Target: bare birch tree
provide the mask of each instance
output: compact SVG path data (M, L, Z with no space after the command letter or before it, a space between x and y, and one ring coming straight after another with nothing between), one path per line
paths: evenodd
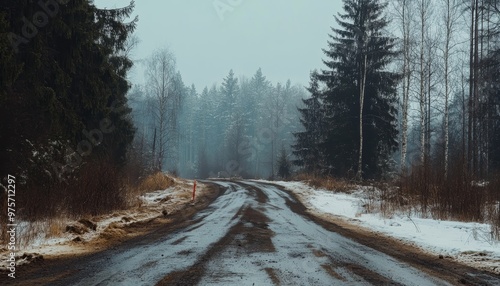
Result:
M430 16L430 0L419 0L418 7L420 31L419 30L420 35L419 46L420 50L419 55L419 81L420 85L418 97L419 104L420 118L420 160L421 164L425 164L426 158L427 157L426 150L426 144L427 140L426 127L427 122L426 113L427 97L426 82L428 78L425 54L426 48L426 37L428 29L427 23Z
M401 141L401 151L400 164L401 170L404 174L407 169L406 163L407 159L408 141L409 109L410 88L412 80L412 72L411 63L413 46L411 40L413 14L411 13L413 0L396 0L394 9L396 14L397 21L400 26L402 37L401 49L402 61L402 97L401 108L402 112Z
M173 133L172 126L176 126L170 121L174 120L175 113L169 111L176 110L171 105L177 105L179 94L176 90L176 63L174 55L166 49L155 51L147 62L147 70L146 72L147 84L146 88L152 103L151 109L154 125L153 127L154 131L153 146L155 146L153 152L153 167L158 170L162 170L170 139L174 138Z
M444 63L444 135L445 144L444 157L444 175L447 179L449 166L449 105L451 89L450 84L450 72L451 56L454 47L453 38L455 34L455 29L460 15L457 0L442 0L444 3L444 16L442 20L443 21L445 38L444 39L443 57Z

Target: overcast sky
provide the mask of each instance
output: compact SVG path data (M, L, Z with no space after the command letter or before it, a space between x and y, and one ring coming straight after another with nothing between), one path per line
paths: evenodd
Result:
M264 75L274 83L283 82L289 79L295 84L308 85L310 70L324 68L321 61L324 57L321 49L326 48L331 26L335 25L334 14L341 12L342 0L164 0L137 0L134 14L140 16L136 33L141 42L132 56L137 60L144 59L150 56L154 50L166 47L173 52L177 60L177 67L181 74L186 85L194 84L199 92L206 86L210 86L214 83L219 84L232 68L236 75L250 78L260 66ZM130 0L95 0L95 4L99 7L115 8L127 5ZM144 83L144 68L138 67L131 73L131 80L135 83Z

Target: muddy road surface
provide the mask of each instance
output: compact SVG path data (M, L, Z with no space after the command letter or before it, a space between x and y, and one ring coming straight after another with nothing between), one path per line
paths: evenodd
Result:
M307 214L304 207L290 194L276 186L247 181L234 182L228 181L212 181L223 189L219 197L206 208L191 217L179 227L170 231L157 231L143 238L138 238L108 250L81 258L47 263L8 283L14 285L166 285L420 285L500 285L500 277L424 255L418 255L389 242L361 235Z

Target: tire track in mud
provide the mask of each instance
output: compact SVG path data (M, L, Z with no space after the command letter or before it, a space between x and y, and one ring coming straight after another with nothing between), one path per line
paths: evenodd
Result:
M225 236L214 245L192 266L185 270L171 273L156 284L157 286L178 285L195 285L200 283L203 276L205 276L207 263L213 260L215 256L229 247L237 248L241 253L274 252L275 250L271 238L274 234L268 227L269 218L266 215L250 206L247 206L239 210L238 223L232 227ZM224 279L223 275L219 275L219 279ZM228 276L232 273L226 273Z
M268 217L272 215L277 218L284 208L270 203L269 192L255 185L238 182L238 185L242 186L251 191L250 195L254 197L257 204L252 204L239 211L239 220L222 239L210 248L205 255L192 266L185 270L169 274L156 285L219 285L233 285L239 280L246 283L255 282L246 280L249 276L233 265L241 263L257 270L254 274L254 279L258 276L267 276L257 278L255 285L290 285L304 282L311 285L342 285L356 283L369 283L377 285L402 285L366 267L360 263L338 261L331 255L309 244L304 247L299 244L295 245L289 245L289 250L281 244L278 250L272 240L276 234L270 224L274 221ZM301 204L285 193L274 193L286 201L287 207L299 208ZM286 219L279 224L287 225L296 236L301 236L299 226ZM322 258L321 263L311 262L318 265L308 269L306 256L312 256ZM283 264L283 260L299 261L298 265L289 268L290 264ZM318 271L323 272L323 278L314 278L319 275ZM279 258L276 258L277 251L281 251ZM304 217L304 213L299 211L297 214ZM312 273L304 273L304 269L310 271ZM280 237L278 241L286 238Z

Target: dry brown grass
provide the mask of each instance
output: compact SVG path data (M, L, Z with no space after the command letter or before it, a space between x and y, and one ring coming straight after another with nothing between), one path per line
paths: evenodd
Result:
M142 192L150 192L158 190L163 190L175 185L175 182L172 177L169 176L161 172L157 172L157 173L150 175L143 180L139 185L138 189Z
M432 166L416 167L406 176L402 176L397 183L372 182L367 190L368 196L363 202L367 211L379 211L385 216L390 216L396 213L401 213L409 215L418 215L423 217L447 220L455 220L467 222L479 222L491 224L491 236L500 241L500 174L492 175L486 184L479 180L475 181L463 169L460 164L455 164L450 170L448 179L444 179L440 169ZM312 187L330 190L337 192L348 192L358 188L348 180L310 174L297 174L293 179L303 181Z
M416 167L406 176L401 177L398 188L394 191L386 192L387 197L383 199L383 208L388 212L396 211L417 214L423 217L447 220L455 220L459 221L489 223L492 228L492 236L500 240L500 179L498 175L491 176L489 181L475 180L462 168L460 163L451 167L448 179L444 178L442 170L431 166L424 166Z
M26 186L16 199L20 200L15 205L18 205L19 215L16 219L26 222L26 228L18 241L20 245L28 245L40 237L52 237L60 235L64 232L65 224L61 217L73 220L77 220L83 217L93 217L118 211L140 205L141 201L138 197L146 192L166 189L176 184L172 177L159 172L151 175L140 181L124 176L117 168L103 161L98 162L90 162L80 168L75 174L75 178L63 182L53 181L42 184L30 184ZM0 242L5 241L7 234L5 230L0 230ZM6 216L0 214L0 222L5 224ZM0 209L5 209L5 200L1 200ZM2 214L7 212L2 210Z
M112 222L101 234L100 232L99 238L106 240L109 240L118 238L122 238L126 235L126 231L121 227L120 227L119 223L115 222Z
M186 200L187 199L191 199L192 197L192 193L189 189L188 191L184 192L179 195L179 198Z
M347 192L353 189L353 185L348 181L343 179L339 179L331 177L312 174L301 173L297 175L292 179L300 181L304 181L312 187L316 188L320 188L337 192Z
M500 241L500 173L499 173L492 177L496 178L491 181L489 187L491 191L489 200L492 202L491 207L489 210L489 214L491 218L492 234L495 237Z
M34 241L38 239L57 237L63 234L66 224L64 220L59 218L55 218L51 219L45 219L40 221L26 222L23 226L18 229L19 233L17 241L18 245L23 248L29 245Z
M138 182L133 183L129 182L126 185L126 199L129 207L142 207L143 202L139 197L144 194L149 192L153 192L159 190L163 190L176 185L176 183L171 175L160 172L158 172L148 176L142 180Z
M56 237L61 235L64 231L65 226L67 225L65 221L61 219L54 219L53 221L52 219L48 225L48 230L46 234L47 237Z

